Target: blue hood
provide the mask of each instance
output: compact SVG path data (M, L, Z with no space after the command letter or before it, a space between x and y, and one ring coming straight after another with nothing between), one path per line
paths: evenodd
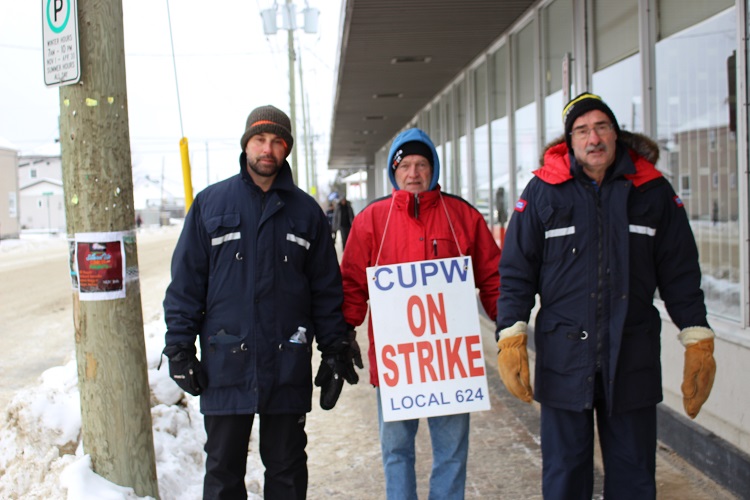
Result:
M399 189L394 176L394 169L392 168L394 155L404 143L412 141L418 141L427 145L432 152L433 162L432 177L430 182L429 191L437 188L440 170L439 158L435 146L427 134L419 128L411 128L399 134L393 142L388 155L388 160L387 164L388 176L393 187L397 190Z

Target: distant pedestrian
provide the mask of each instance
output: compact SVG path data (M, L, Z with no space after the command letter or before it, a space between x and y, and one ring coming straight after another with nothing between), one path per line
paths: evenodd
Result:
M354 212L346 197L342 197L334 213L333 225L334 231L340 231L342 239L342 249L345 248L351 228L354 217Z
M718 223L719 215L719 207L718 202L714 199L712 210L712 223L714 226Z
M329 201L328 207L325 213L329 223L332 239L335 245L336 237L336 231L333 229L335 208L333 203Z
M263 106L251 111L241 140L240 173L200 191L190 209L172 259L172 281L167 290L164 305L167 328L165 354L169 359L170 375L185 392L199 396L207 437L203 499L246 498L245 478L249 439L255 414L259 414L260 428L259 452L265 468L264 498L271 499L305 499L308 481L305 422L311 407L312 385L311 358L314 339L323 358L314 383L321 387L320 406L329 410L335 405L345 380L354 385L359 379L352 365L359 348L349 339L341 308L343 298L340 272L326 217L316 201L294 185L290 166L285 160L294 145L289 116L273 106ZM195 336L200 337L201 359L196 358Z
M141 215L139 214L137 214L136 220L137 228L140 228L142 224L143 221Z

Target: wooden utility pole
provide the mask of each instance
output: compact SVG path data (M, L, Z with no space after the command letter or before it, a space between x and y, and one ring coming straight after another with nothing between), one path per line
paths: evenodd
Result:
M290 25L287 29L288 33L288 54L289 76L290 118L292 131L291 129L292 137L296 132L296 101L295 78L294 72L295 66L294 34L294 25L295 21L292 17L292 0L286 0L286 4L289 11L289 21ZM294 183L299 185L298 171L297 148L292 148L291 157L291 165Z
M80 300L82 289L73 293L75 339L82 418L83 451L90 455L96 473L117 484L134 488L137 495L158 498L158 490L153 441L137 254L124 53L123 12L121 0L78 0L78 20L80 47L81 75L79 83L60 87L60 121L66 217L69 238L83 233L120 235L124 254L126 297L100 300Z

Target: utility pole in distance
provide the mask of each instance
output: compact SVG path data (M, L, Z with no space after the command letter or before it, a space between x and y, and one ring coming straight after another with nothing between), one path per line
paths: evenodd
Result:
M73 298L76 354L82 417L83 452L90 455L95 473L117 484L133 488L137 495L158 498L158 490L152 429L137 254L124 53L122 0L78 0L78 28L80 39L80 81L60 87L60 123L67 232L70 239L74 234L77 263ZM65 15L68 0L42 1L44 23ZM118 268L121 277L113 280ZM81 251L86 250L87 259L82 258Z
M293 31L297 29L296 7L291 0L287 0L281 8L282 16L282 29L288 30L288 53L289 73L290 117L293 135L297 131L296 120L296 97L294 69L295 61L294 40ZM273 7L261 11L264 33L266 35L276 34L278 30L277 19L278 6L275 1ZM315 8L306 7L302 12L304 20L304 29L306 33L317 33L319 10ZM294 182L299 184L298 173L297 148L293 148L291 154L291 166Z

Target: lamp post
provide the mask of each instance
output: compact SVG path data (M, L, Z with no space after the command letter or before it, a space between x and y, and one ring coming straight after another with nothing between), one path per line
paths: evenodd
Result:
M264 35L272 35L277 33L278 29L288 30L289 87L290 109L290 117L294 134L296 127L296 109L294 67L295 56L293 31L298 28L297 22L296 7L291 0L287 0L280 8L275 1L272 8L262 10L261 15L263 22ZM306 33L313 34L317 32L319 10L308 6L306 1L306 6L302 11L304 21L302 27ZM298 180L297 167L297 159L296 148L292 149L292 171L295 184ZM277 22L279 10L281 11L282 22L280 28Z

